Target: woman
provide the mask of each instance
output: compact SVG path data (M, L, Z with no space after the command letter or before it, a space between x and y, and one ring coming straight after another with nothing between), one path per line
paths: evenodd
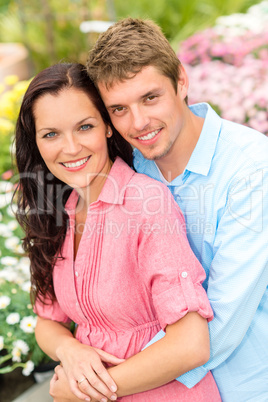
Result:
M96 90L81 64L58 64L43 71L34 78L24 96L16 129L16 154L20 180L18 206L18 219L25 231L24 247L30 257L34 301L37 314L36 338L41 348L53 359L61 362L71 390L69 399L114 400L119 396L125 401L182 400L219 401L220 397L210 372L191 390L173 379L206 362L209 357L209 338L207 320L212 319L212 312L205 292L201 284L205 277L204 271L192 253L185 235L183 217L171 195L165 186L143 175L136 174L132 169L131 147L119 135L112 126L107 112ZM166 337L142 351L140 351L161 328L165 329ZM71 320L77 323L76 339L69 330ZM64 396L60 400L69 400Z

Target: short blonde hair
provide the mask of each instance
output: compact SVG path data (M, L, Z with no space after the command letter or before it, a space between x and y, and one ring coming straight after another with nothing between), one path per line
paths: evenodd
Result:
M107 31L101 34L95 45L89 53L87 63L87 70L90 77L96 86L101 82L110 87L114 82L124 80L132 77L142 70L143 67L149 66L153 66L162 74L170 79L177 93L177 86L181 64L174 51L158 25L150 20L146 20L129 18L125 18L112 25Z

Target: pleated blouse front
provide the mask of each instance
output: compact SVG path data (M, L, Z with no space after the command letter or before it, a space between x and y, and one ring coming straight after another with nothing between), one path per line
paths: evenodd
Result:
M62 322L74 321L78 324L77 339L83 343L102 349L121 358L127 358L140 351L153 337L158 331L175 322L191 311L195 311L209 320L214 316L202 285L205 275L204 271L191 250L186 237L183 216L168 189L162 184L135 172L124 163L121 159L117 158L106 181L98 200L90 205L80 244L74 261L74 250L75 210L78 199L77 193L73 190L66 205L66 210L69 215L69 226L62 252L64 259L59 259L53 270L53 279L57 302L47 305L37 303L35 309L40 316ZM166 401L218 401L218 392L210 372L200 383L190 390L176 381L151 391L121 398L125 401Z

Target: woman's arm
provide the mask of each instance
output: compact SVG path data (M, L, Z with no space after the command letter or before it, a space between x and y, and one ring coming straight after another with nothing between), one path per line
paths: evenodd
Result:
M104 397L111 399L114 395L117 388L115 383L102 363L102 361L115 365L120 363L124 360L115 357L99 349L93 348L87 345L84 345L74 338L68 327L68 325L51 320L38 317L35 332L37 342L42 350L55 361L61 361L72 391L79 399L87 399L90 391L91 396L98 400ZM78 386L78 381L84 378L85 376L93 386L89 385L88 381L83 381L87 386L83 389L86 393L82 393Z
M166 336L141 352L128 359L121 364L108 369L118 387L117 396L123 396L149 390L158 387L171 381L180 375L194 368L204 364L209 358L210 350L207 320L203 318L196 312L191 312L175 323L166 327Z
M117 395L122 396L133 394L156 388L173 380L179 375L205 363L209 358L209 337L207 321L197 313L191 312L175 323L166 327L166 336L141 352L133 356L119 365L108 369L117 384L118 388ZM57 366L56 371L57 375L50 385L50 393L53 397L55 402L62 402L79 401L73 395L66 385L66 380L63 372L61 368ZM81 390L85 389L84 381L79 386Z

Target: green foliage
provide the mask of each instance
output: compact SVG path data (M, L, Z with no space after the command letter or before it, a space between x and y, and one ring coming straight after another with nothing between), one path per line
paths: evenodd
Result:
M153 4L142 0L130 0L127 2L124 0L115 0L115 6L118 19L129 16L133 17L148 18L152 19L162 27L163 31L174 47L177 46L178 41L185 39L197 31L213 25L217 17L234 13L243 12L248 9L250 5L258 3L258 1L250 0L227 0L223 2L222 0L204 0L201 2L197 0L186 1L170 0L168 2L164 0L155 0Z
M15 125L19 110L23 94L24 94L29 83L28 81L17 82L18 78L15 76L8 76L5 80L5 86L0 84L0 152L1 156L0 161L0 175L13 167L12 154L11 150L12 144L12 139L14 135Z
M87 51L89 46L87 36L80 31L79 26L82 21L90 18L89 11L90 0L60 0L34 0L30 2L26 0L21 0L19 3L14 0L10 0L8 8L0 14L0 41L5 42L21 42L29 49L35 72L38 71L52 64L64 60L85 62Z
M88 50L98 35L91 34L87 35L80 32L80 23L86 20L94 19L103 20L114 19L114 14L117 20L128 16L152 19L161 26L165 34L172 44L177 45L178 41L185 39L197 31L213 25L217 17L239 12L244 12L249 6L259 1L253 0L205 0L201 2L197 0L186 1L180 0L156 0L152 3L144 0L60 0L19 0L0 0L4 3L0 8L0 42L21 42L29 49L35 72L45 67L61 60L85 62Z

